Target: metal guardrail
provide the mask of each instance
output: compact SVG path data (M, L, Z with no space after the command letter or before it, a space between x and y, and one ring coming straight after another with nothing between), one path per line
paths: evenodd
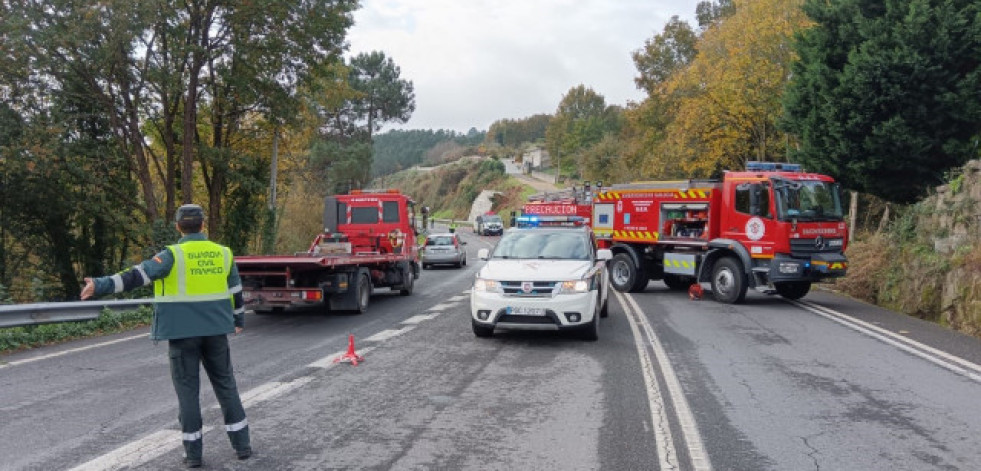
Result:
M126 311L135 309L141 306L152 304L153 299L143 299L91 301L54 302L0 306L0 328L54 323L90 320L96 319L105 308L114 311Z

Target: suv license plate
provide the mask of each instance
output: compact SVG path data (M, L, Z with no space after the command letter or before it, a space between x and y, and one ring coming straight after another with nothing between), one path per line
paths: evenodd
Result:
M517 315L532 316L544 316L546 312L545 308L523 307L514 307L509 309L509 314Z

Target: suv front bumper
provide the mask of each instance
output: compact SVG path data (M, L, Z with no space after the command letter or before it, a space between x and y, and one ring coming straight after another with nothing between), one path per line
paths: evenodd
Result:
M531 297L507 296L497 293L471 291L471 314L473 321L479 324L513 330L554 330L577 329L590 323L596 314L598 297L595 290L583 293L563 294L547 297ZM540 315L520 315L513 313L517 309L539 309L544 313Z

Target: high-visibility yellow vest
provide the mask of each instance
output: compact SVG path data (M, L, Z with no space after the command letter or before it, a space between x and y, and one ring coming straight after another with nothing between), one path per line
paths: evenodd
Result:
M232 302L227 283L233 260L230 249L210 241L190 241L166 247L174 255L174 264L167 276L154 282L155 303L163 303L214 301L226 299Z

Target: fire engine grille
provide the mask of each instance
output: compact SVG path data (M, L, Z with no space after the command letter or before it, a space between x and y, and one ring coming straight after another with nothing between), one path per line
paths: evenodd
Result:
M811 238L809 239L792 239L790 244L792 253L800 255L803 254L826 253L837 253L841 251L842 245L842 238L822 238L819 242L817 238Z
M551 281L536 281L532 282L514 281L501 281L503 292L505 296L523 297L552 297L554 289L557 282ZM525 286L531 288L525 292Z

